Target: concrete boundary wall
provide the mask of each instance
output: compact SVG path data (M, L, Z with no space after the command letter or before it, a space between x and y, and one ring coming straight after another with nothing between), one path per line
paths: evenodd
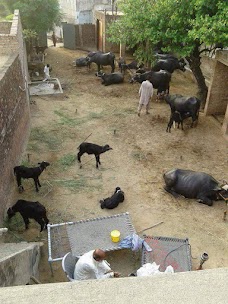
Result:
M84 304L97 303L124 304L128 303L135 304L201 304L223 304L227 303L227 292L228 268L216 269L156 275L149 277L132 277L126 278L99 280L93 280L48 284L25 286L8 287L0 289L0 302L6 304L37 304L48 304L53 303L58 304L71 303Z
M21 243L6 243L0 244L0 287L14 286L19 285L24 285L30 282L31 275L38 278L38 266L40 259L40 247L43 243L29 243L23 242ZM0 302L3 303L1 300L1 288L0 291Z

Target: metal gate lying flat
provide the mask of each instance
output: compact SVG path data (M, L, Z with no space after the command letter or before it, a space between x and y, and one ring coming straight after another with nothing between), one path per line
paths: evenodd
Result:
M192 267L191 258L190 244L189 243L188 238L184 239L173 238L169 237L158 237L144 236L144 239L147 243L152 249L152 252L147 252L143 247L142 258L142 265L148 263L152 263L154 262L160 266L159 270L164 272L167 266L170 265L174 268L174 272L180 272L191 271Z
M48 259L49 263L56 261L62 260L65 254L71 251L74 256L79 256L93 249L99 248L105 251L110 251L122 249L119 245L119 243L112 243L110 235L111 231L116 229L120 231L120 240L133 233L135 233L135 230L133 226L128 212L124 213L105 217L100 217L73 222L69 222L57 224L47 224L48 234Z

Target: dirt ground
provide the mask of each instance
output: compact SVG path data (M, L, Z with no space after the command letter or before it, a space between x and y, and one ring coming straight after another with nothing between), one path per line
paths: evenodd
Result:
M51 162L51 166L42 174L40 179L43 186L37 195L32 182L24 181L25 193L17 194L16 184L13 195L15 200L19 198L38 200L46 206L51 224L78 220L129 212L136 231L140 231L161 222L158 226L145 231L146 235L188 238L191 246L193 271L199 266L200 256L203 252L207 252L210 258L204 265L204 269L223 267L228 267L228 220L223 221L223 216L226 206L224 201L217 201L210 207L182 197L176 199L164 191L163 173L173 168L191 169L208 173L218 180L228 180L228 146L221 134L221 125L212 117L205 117L201 112L197 128L190 128L190 121L184 122L184 131L172 128L172 133L166 133L166 127L169 116L169 106L163 101L157 103L154 96L151 105L150 115L146 115L143 108L141 117L137 117L138 95L139 84L128 84L129 74L126 74L124 84L103 86L100 79L95 76L96 65L89 71L85 68L75 68L72 61L79 57L85 56L88 52L67 50L62 47L49 47L45 61L52 66L51 76L59 78L63 88L63 94L52 96L31 97L31 109L32 123L31 134L24 158L25 163L29 152L31 165L44 160ZM51 276L47 260L47 231L39 233L38 223L32 222L29 230L24 232L23 225L12 228L12 232L19 240L34 241L43 241L40 275L40 282L52 282L67 281L59 262L53 263L54 277ZM90 135L87 141L103 145L108 144L114 149L101 155L101 167L98 171L95 167L95 160L89 155L82 155L82 169L75 159L78 145ZM108 259L113 269L121 272L123 276L137 269L140 264L140 257L125 250L109 254ZM170 90L171 94L195 95L198 89L190 73L178 71L173 74ZM113 210L101 209L99 205L100 199L111 195L117 185L125 191L125 201ZM111 71L108 66L105 71Z

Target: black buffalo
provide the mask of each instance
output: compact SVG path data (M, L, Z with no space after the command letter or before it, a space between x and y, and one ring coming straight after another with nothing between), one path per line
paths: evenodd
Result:
M146 80L150 80L153 85L154 88L157 89L157 95L159 95L163 92L168 94L169 93L169 89L171 78L171 73L163 70L162 71L156 72L152 71L146 72L142 74L138 74L134 75L130 81L130 83L138 82L141 83Z
M155 65L152 68L153 71L165 70L171 73L175 72L174 71L174 70L179 69L183 71L185 71L185 63L183 61L177 60L173 58L167 58L165 59L159 59Z
M98 75L102 80L102 84L104 84L106 86L113 84L123 83L122 82L124 81L124 77L123 74L119 73L114 73L108 74L104 73L99 75Z
M82 57L77 59L76 58L75 63L76 67L79 67L90 66L90 64L87 59L87 57Z
M211 175L201 172L197 172L190 170L177 169L173 169L173 170L166 172L163 176L166 185L164 189L173 195L176 196L179 194L187 198L194 198L199 200L199 202L205 204L209 206L213 206L213 200L218 200L218 194L222 189L219 184Z
M165 98L166 102L170 105L171 113L173 113L176 111L178 111L182 116L183 114L184 118L190 117L192 118L192 122L191 127L193 127L194 122L198 120L199 111L201 102L198 98L194 97L185 96L179 95L166 95Z
M179 59L173 55L171 54L163 54L157 53L156 52L155 57L159 60L163 59L162 60L166 59L170 60L168 59L173 60L181 63L185 63L185 60L183 58Z
M92 63L92 62L96 63L98 68L98 72L100 71L101 67L101 66L105 66L110 65L112 69L111 73L112 72L113 73L115 69L115 56L114 54L110 52L106 53L103 53L99 51L97 52L92 52L88 54L87 59L88 63Z
M132 70L130 69L134 69L136 70L143 67L144 66L143 64L139 64L138 62L134 60L135 61L130 62L132 63L127 64L125 63L121 64L121 68L119 69L121 69L121 73L126 71L127 69Z

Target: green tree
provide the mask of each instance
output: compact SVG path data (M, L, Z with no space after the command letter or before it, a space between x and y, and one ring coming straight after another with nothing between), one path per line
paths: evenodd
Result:
M59 25L62 17L61 14L58 0L18 0L20 1L14 0L0 0L0 4L1 2L9 12L9 13L13 13L14 9L19 9L22 23L23 29L27 29L38 33L52 30L55 24Z
M125 0L118 2L119 8L124 14L122 17L111 24L108 31L110 41L115 42L125 42L132 47L137 47L135 55L140 60L154 62L153 50L155 46L160 45L163 51L170 52L186 57L190 65L190 67L196 79L199 89L199 96L204 103L207 95L207 88L200 64L201 54L204 52L210 53L219 45L228 46L228 0Z
M15 9L19 9L23 30L24 37L26 42L27 52L29 53L33 50L33 45L38 43L37 41L39 33L46 32L54 29L54 26L60 24L62 18L62 14L61 14L58 0L0 0L0 4L3 4L4 8L9 13L13 13Z

